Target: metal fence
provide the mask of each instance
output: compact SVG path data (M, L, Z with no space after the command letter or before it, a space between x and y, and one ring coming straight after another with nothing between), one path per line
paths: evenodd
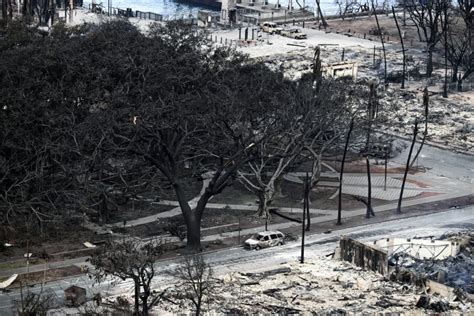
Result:
M130 8L123 9L114 7L112 7L109 9L101 4L102 3L96 4L88 3L88 10L98 13L107 14L129 18L131 17L136 18L149 20L161 22L162 21L167 21L171 20L180 19L177 17L166 16L151 12L146 12L135 10L135 11Z
M241 8L237 9L238 20L244 23L256 25L261 22L272 21L284 22L285 23L290 22L301 21L306 20L310 18L314 18L314 8L310 7L307 7L303 10L295 10L291 11L283 8L277 11L269 12L260 12L253 9L245 8Z
M136 12L135 10L135 17L137 18L150 20L157 21L169 20L169 18L164 19L164 16L162 15L150 12L142 12L137 10Z

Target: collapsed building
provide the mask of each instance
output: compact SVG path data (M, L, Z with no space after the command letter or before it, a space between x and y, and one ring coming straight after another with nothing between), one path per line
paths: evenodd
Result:
M449 303L454 301L467 302L474 302L474 245L473 232L468 233L448 234L437 239L431 238L390 238L374 241L370 243L365 243L345 237L341 238L340 245L336 251L335 257L353 264L366 270L374 271L392 280L415 285L428 295L422 295L417 302L418 307L443 311L449 310ZM444 298L430 303L431 298L429 294Z

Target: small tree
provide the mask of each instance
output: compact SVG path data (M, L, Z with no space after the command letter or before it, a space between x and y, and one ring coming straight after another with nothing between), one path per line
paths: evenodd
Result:
M50 290L45 290L42 284L40 291L36 292L32 292L29 288L28 284L24 284L23 282L20 282L20 299L17 303L17 311L18 315L22 316L31 315L45 315L49 309L53 307L56 297L54 293Z
M354 17L354 13L361 10L362 5L356 0L336 0L335 3L338 7L338 14L341 19L344 20L347 15L348 14L349 14L353 17Z
M205 261L201 255L193 255L185 257L182 263L174 272L174 276L178 278L182 281L181 287L184 293L185 297L190 299L195 307L196 316L201 315L203 300L206 296L209 300L213 285L213 281L212 279L213 273L212 268Z
M451 82L458 82L458 88L462 88L462 81L468 77L472 72L474 68L474 57L472 43L472 21L474 2L469 0L458 0L456 5L452 10L452 17L449 19L445 17L444 22L444 33L445 56L451 65L452 71ZM465 69L463 76L458 76L460 66Z
M102 282L106 277L110 276L117 277L123 280L129 279L133 279L135 296L134 313L137 315L148 315L150 309L158 300L152 298L151 283L155 275L154 263L162 254L162 246L161 242L155 241L144 243L135 239L127 239L119 242L110 241L102 248L92 255L88 262L95 266L94 278L98 282Z
M442 37L443 33L442 20L446 6L449 6L449 0L428 0L424 1L412 0L406 0L406 5L411 19L417 28L417 29L421 29L423 36L419 39L426 41L427 51L427 66L426 75L430 77L433 70L433 54L435 47Z

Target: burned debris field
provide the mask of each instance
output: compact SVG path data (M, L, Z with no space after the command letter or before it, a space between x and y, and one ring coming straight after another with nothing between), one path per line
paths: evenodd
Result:
M72 0L64 3L2 0L0 25L0 315L271 315L472 314L474 310L474 125L472 1L456 0L403 1L378 3L351 1L277 4L251 0L233 1L196 0L212 5L216 11L199 8L169 16L139 8L119 8Z

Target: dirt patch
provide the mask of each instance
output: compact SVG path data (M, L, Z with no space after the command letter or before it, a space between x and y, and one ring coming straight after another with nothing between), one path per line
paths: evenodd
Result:
M42 239L41 237L34 237L28 238L24 235L24 239L10 241L14 246L6 249L2 252L0 252L0 262L10 262L18 260L23 260L23 256L27 251L27 239L28 241L28 252L32 253L36 258L41 254L51 257L58 253L75 251L84 249L85 247L82 243L86 241L94 242L100 239L95 233L80 226L75 226L69 231L60 231L59 234L54 237L50 237Z
M257 199L256 195L252 193L248 190L239 182L235 182L232 186L228 187L221 193L213 197L210 201L210 203L232 204L245 205L253 205L256 203Z
M348 34L355 37L364 38L374 41L380 42L380 37L377 33L377 28L375 16L359 17L356 19L347 18L344 20L328 20L329 27L326 30L337 33ZM384 34L384 40L387 42L400 42L398 31L395 24L395 21L391 12L388 16L381 14L377 15L381 29ZM403 17L397 17L400 26L404 36L405 45L411 47L423 46L423 43L419 43L419 38L417 34L416 28L409 19L408 12L406 15L406 23L403 23Z
M9 287L10 289L19 288L23 285L27 284L29 285L36 284L44 282L48 282L56 280L63 279L70 276L79 275L83 273L79 267L75 266L66 267L37 272L26 274L19 275L13 284Z
M202 220L201 227L201 235L204 236L216 235L228 232L236 231L250 228L261 227L265 226L266 219L258 216L255 210L242 210L225 208L221 209L209 208L205 210L205 215ZM152 223L125 228L115 229L116 232L144 238L160 235L168 234L167 227L169 225L179 226L185 232L185 222L181 215L178 215L173 217L162 219ZM268 225L272 224L288 222L288 220L274 214L268 218ZM283 215L291 218L300 219L302 213L280 212ZM312 214L312 219L324 215L322 214Z
M257 215L256 211L250 210L222 209L216 209L210 208L205 210L204 215L202 221L202 228L209 228L222 225L229 224L238 224L240 221L241 228L253 227L256 225L260 225L265 223L265 219L259 218Z
M422 182L411 179L406 179L407 184L408 183L411 183L416 185L421 188L428 188L430 187L426 184ZM401 178L400 180L402 180Z
M174 188L169 184L161 184L154 187L152 191L148 192L141 193L139 197L141 199L150 201L167 200L176 200L176 194ZM201 192L202 186L202 181L198 181L194 177L188 176L182 179L182 183L183 189L185 196L188 200L193 198Z
M312 190L310 194L310 202L311 200L310 208L315 208L327 210L338 210L338 198L329 199L337 192L338 189L334 187L328 187L318 186L317 188ZM282 189L286 197L284 201L275 200L274 206L276 207L280 206L293 207L301 209L303 196L301 185L287 182ZM341 202L343 206L343 209L347 211L357 209L364 207L364 204L356 200L352 195L342 194ZM386 204L389 201L385 201L376 199L372 199L372 205L377 206Z
M117 222L133 220L139 218L161 213L171 210L174 206L155 204L157 203L151 203L147 201L137 201L125 207L122 207L115 211L111 212L111 215L106 223L117 223Z
M234 185L228 188L222 193L211 200L210 203L236 204L247 205L257 205L257 199L255 195L251 193L239 183L235 183ZM279 208L280 207L302 209L303 191L302 185L288 181L283 181L282 186L282 196L276 196L272 204L272 207ZM311 208L326 209L337 209L338 205L338 198L330 199L337 191L337 187L329 187L319 186L312 190L310 194ZM360 208L362 204L349 195L343 194L342 201L345 209L351 209ZM373 206L382 205L387 202L385 201L373 199ZM334 178L324 179L323 180L334 181Z

